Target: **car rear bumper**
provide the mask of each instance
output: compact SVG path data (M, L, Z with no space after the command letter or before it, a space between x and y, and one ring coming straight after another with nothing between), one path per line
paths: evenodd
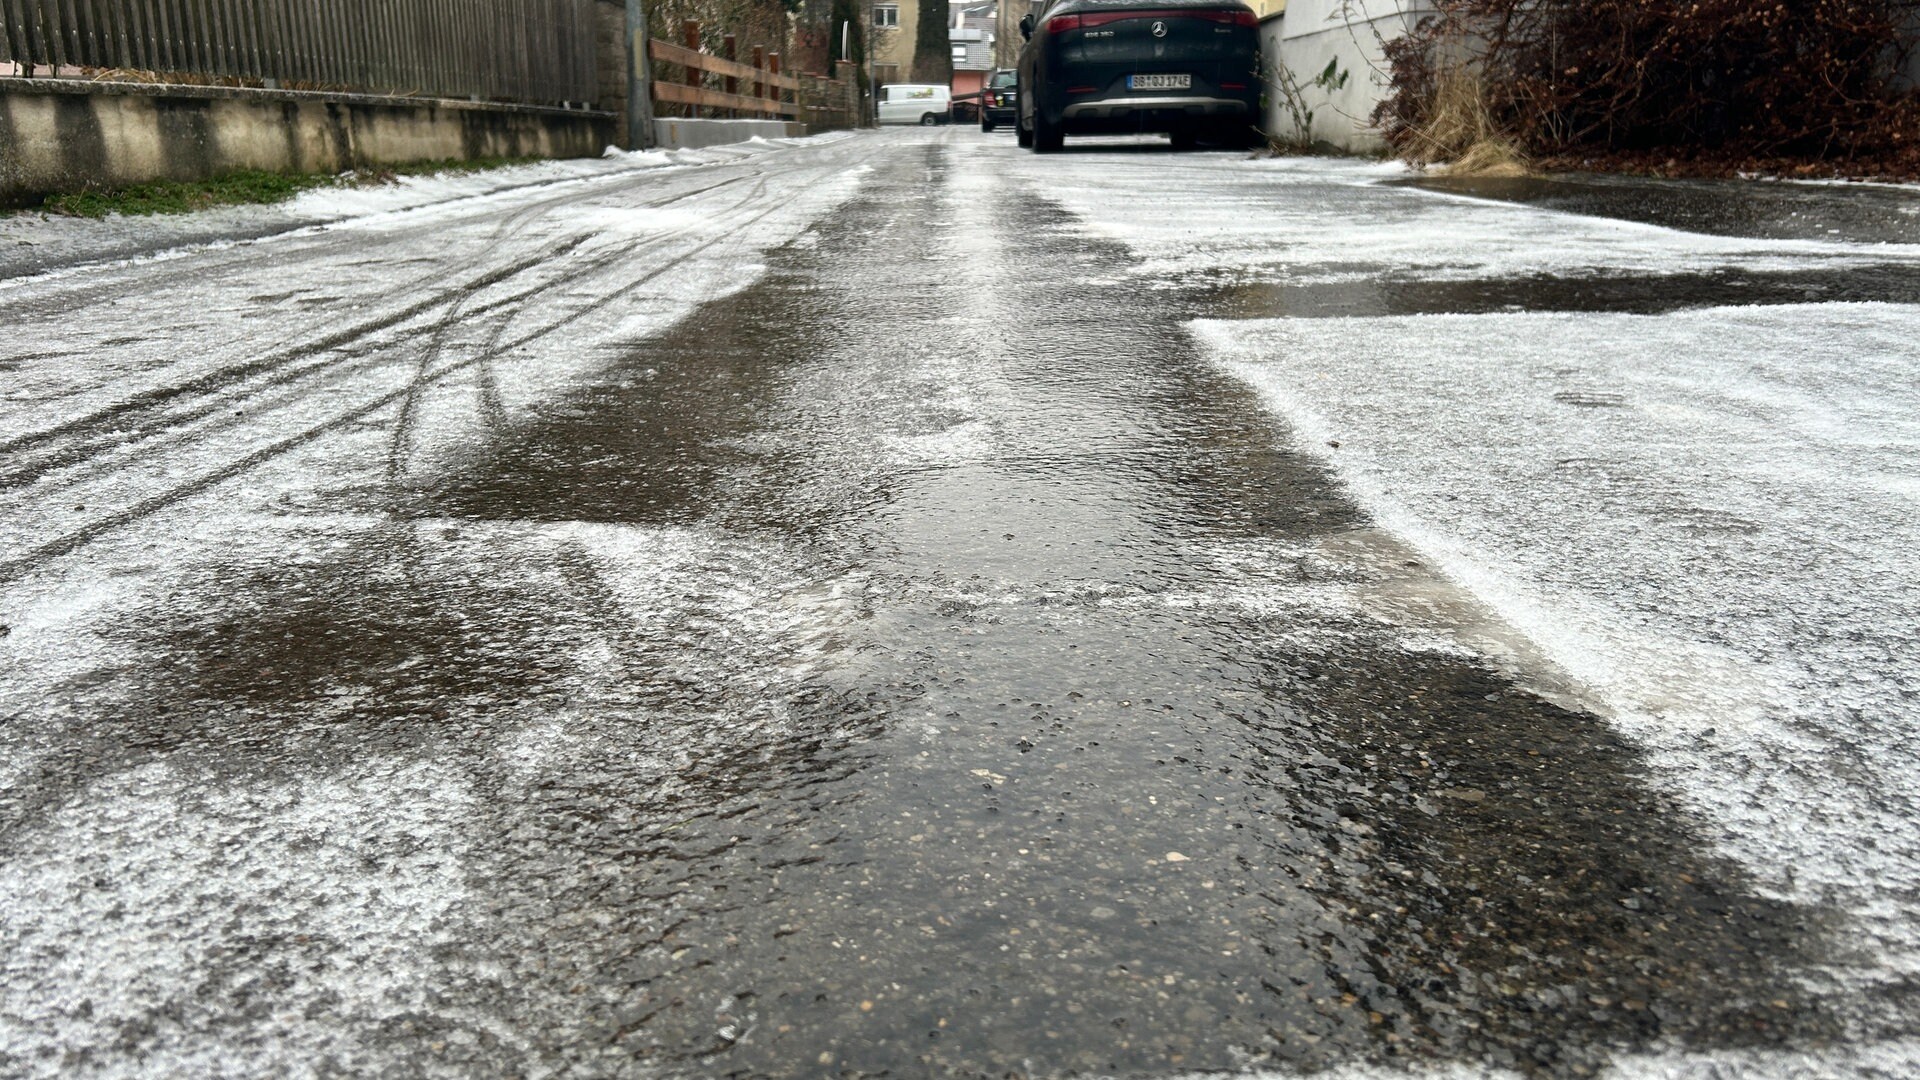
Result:
M1123 98L1075 101L1062 110L1062 119L1069 124L1106 122L1123 124L1148 119L1230 119L1251 116L1253 111L1248 101L1236 98L1183 96L1150 97L1130 96Z

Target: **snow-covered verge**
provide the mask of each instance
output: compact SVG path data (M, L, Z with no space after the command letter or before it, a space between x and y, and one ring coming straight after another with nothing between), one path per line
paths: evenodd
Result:
M0 214L0 281L78 264L172 253L184 247L251 238L379 214L394 213L519 190L553 188L645 170L724 163L802 143L819 145L848 137L844 132L801 140L752 140L744 143L689 150L622 151L611 147L599 158L542 161L487 169L397 176L381 183L349 183L312 189L280 204L226 207L180 215L110 216L96 220L58 216L32 210Z

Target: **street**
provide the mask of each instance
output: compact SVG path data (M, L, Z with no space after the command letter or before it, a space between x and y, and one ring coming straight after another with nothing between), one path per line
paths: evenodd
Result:
M1846 185L1425 182L1381 161L1171 152L1163 139L1088 140L1041 158L972 128L866 132L522 170L523 182L334 196L163 233L1 221L0 536L0 1076L1296 1076L1912 1076L1920 1069L1920 598L1910 552L1920 548L1920 190Z

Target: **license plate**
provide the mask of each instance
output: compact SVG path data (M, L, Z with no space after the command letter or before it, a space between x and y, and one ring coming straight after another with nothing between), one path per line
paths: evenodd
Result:
M1191 76L1187 74L1137 74L1129 77L1128 84L1131 90L1156 90L1191 89Z

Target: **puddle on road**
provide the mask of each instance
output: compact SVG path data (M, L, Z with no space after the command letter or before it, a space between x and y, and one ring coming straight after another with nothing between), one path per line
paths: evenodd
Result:
M1081 281L1124 273L1125 252L1066 232L1037 192L975 200L932 146L879 163L866 191L810 244L779 252L760 286L700 310L428 492L405 497L393 528L314 567L233 569L241 586L151 639L191 676L156 675L153 696L180 712L232 716L231 735L198 734L209 755L257 753L261 769L400 752L457 760L482 798L462 941L444 954L438 996L408 1020L404 1038L442 1040L435 1069L780 1076L1153 1074L1246 1066L1444 1060L1566 1075L1591 1074L1622 1047L1744 1048L1826 1036L1833 1021L1791 974L1827 945L1818 915L1757 896L1735 868L1708 855L1683 812L1647 782L1641 757L1597 720L1521 691L1457 649L1417 646L1353 598L1410 586L1344 547L1368 524L1238 384L1209 368L1181 327L1183 303L1152 307ZM1024 267L1026 295L945 256L962 241L982 268ZM888 212L906 226L880 235L862 224ZM358 687L358 713L329 693Z
M1920 193L1911 188L1886 185L1846 185L1845 198L1835 198L1836 185L1734 180L1648 180L1634 177L1574 174L1565 176L1504 178L1430 176L1394 182L1398 185L1498 201L1514 202L1571 213L1620 219L1710 235L1772 239L1830 240L1851 243L1920 243Z
M1885 264L1826 271L1756 272L1733 270L1685 274L1614 276L1554 276L1460 280L1400 277L1384 266L1363 280L1303 285L1267 281L1225 285L1201 292L1202 316L1224 318L1301 318L1374 317L1427 314L1482 314L1528 311L1606 312L1657 314L1708 307L1836 302L1920 303L1920 269L1911 265Z

